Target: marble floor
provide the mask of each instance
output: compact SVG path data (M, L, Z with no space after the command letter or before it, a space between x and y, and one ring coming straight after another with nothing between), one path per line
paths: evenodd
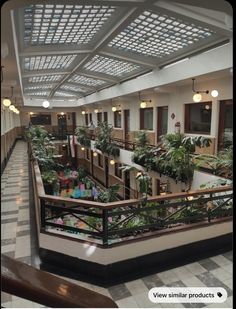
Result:
M179 267L171 269L138 279L113 286L109 288L104 288L81 281L64 278L75 283L108 296L112 298L120 308L209 308L232 308L232 251L222 254ZM1 249L2 253L35 267L39 267L40 261L37 255L37 244L34 235L34 226L32 223L32 211L29 206L29 181L27 151L27 144L23 141L18 141L14 149L1 178ZM148 291L153 287L163 287L161 286L183 287L223 287L227 290L228 296L227 300L222 304L206 304L202 303L192 304L154 304L148 298ZM44 306L1 292L1 306L8 308L38 308Z

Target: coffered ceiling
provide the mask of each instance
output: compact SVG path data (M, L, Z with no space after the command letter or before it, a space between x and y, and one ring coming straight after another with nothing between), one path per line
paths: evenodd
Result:
M61 1L15 1L11 1L2 9L2 13L9 14L10 20L5 19L6 23L2 30L2 43L6 43L10 54L2 58L6 72L9 68L11 57L18 72L12 80L19 86L18 93L24 99L33 99L66 100L75 101L100 90L120 83L146 73L170 63L223 44L231 39L232 34L230 10L225 1L214 1L210 7L201 2L201 9L197 5L199 1L188 1L187 5L181 1L161 1L147 0L129 1L123 0L117 1L113 0ZM6 77L4 90L4 92L11 82L11 78ZM7 24L11 29L6 28Z

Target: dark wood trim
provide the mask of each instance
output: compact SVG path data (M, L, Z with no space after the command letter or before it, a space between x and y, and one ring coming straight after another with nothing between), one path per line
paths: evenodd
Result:
M107 112L103 112L103 120L104 122L108 122L108 113Z
M178 267L210 256L219 254L227 251L232 250L232 232L224 235L195 242L186 245L178 246L178 245L174 248L152 253L118 262L105 265L80 259L42 248L40 248L40 257L42 261L41 269L64 276L76 279L83 280L106 287L112 285L127 281L133 280L155 273L167 270L171 268Z
M222 149L221 145L222 141L221 135L223 130L224 130L225 122L225 110L227 105L233 105L233 100L224 100L220 101L219 121L218 132L218 143L217 147L218 151ZM233 118L233 115L232 116Z
M83 116L85 116L85 125L88 126L89 124L89 115L87 113Z
M7 293L45 305L50 308L112 308L117 306L112 299L96 292L80 286L74 283L70 282L44 271L35 268L31 266L11 258L5 255L1 255L1 276L2 290Z
M157 142L161 141L160 140L160 136L162 135L163 117L163 110L167 110L168 113L168 106L160 106L158 107L157 108ZM167 122L168 120L168 115L167 117Z

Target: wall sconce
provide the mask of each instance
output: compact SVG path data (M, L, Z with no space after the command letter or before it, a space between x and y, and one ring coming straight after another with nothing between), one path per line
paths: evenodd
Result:
M86 149L83 147L81 147L81 150L84 151Z
M111 165L114 165L115 164L115 160L111 159L110 162Z
M60 115L62 115L62 116L66 114L63 112L61 112Z
M45 100L46 101L43 101L42 105L44 108L48 108L50 105L49 101Z
M98 109L94 109L94 111L96 114L100 111Z
M147 106L147 102L146 101L141 99L140 96L140 92L137 94L139 94L140 108L146 108ZM148 101L151 102L151 100Z
M201 101L202 100L202 96L201 93L209 94L209 90L201 91L203 90L195 90L194 85L195 78L193 78L192 81L192 90L195 94L193 96L193 101L197 103ZM218 95L218 91L216 90L212 90L211 93L212 97L217 97Z
M83 115L87 114L86 113L84 110L80 113Z
M95 151L93 151L93 156L96 157L98 156L98 153Z
M112 109L113 112L116 112L117 110L116 106L113 106Z
M11 86L11 96L9 97L5 97L3 100L3 104L5 107L9 107L11 104L11 100L10 100L13 96L13 88L15 87Z

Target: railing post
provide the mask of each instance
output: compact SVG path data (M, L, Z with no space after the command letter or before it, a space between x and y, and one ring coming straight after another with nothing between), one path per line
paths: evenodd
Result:
M41 228L44 228L45 226L45 218L46 214L45 207L45 201L42 199L40 199L41 217Z
M208 221L210 224L211 220L211 208L208 208L207 211ZM210 198L212 198L212 193L210 193Z
M102 211L103 219L102 217L103 223L102 221L103 229L103 245L108 245L108 211L107 209L103 209Z

